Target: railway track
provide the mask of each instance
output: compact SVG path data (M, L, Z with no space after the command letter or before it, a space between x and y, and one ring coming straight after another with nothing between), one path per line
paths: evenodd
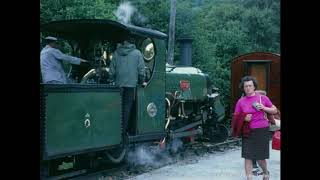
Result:
M80 173L77 177L70 178L67 176L58 176L49 179L56 180L60 179L83 180L110 180L127 179L162 167L173 164L178 163L194 163L198 161L198 157L208 153L222 152L228 149L239 147L241 144L241 139L230 138L225 141L220 143L215 143L196 141L192 143L184 145L183 149L175 153L161 152L165 155L154 155L160 158L156 161L159 163L155 166L150 164L139 164L125 163L118 165L115 167L105 167L107 168L96 172L84 172ZM162 157L165 157L162 161ZM170 158L170 160L167 159Z

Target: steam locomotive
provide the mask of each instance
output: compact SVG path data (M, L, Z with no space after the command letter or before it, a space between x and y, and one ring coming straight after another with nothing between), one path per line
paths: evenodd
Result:
M68 76L72 81L67 84L40 84L40 175L42 179L53 177L66 178L79 175L97 168L99 163L106 160L115 163L120 163L125 159L129 145L144 142L158 142L161 146L175 139L201 138L216 142L223 141L228 137L228 130L224 125L225 110L220 100L218 89L214 87L207 75L197 68L189 66L174 66L166 63L166 43L167 35L159 31L127 24L122 24L111 20L91 19L56 21L41 25L41 33L55 36L65 41L73 55L92 61L87 64L65 66ZM145 63L147 87L136 87L134 110L129 122L130 135L123 133L122 124L122 104L125 103L120 94L120 89L111 82L108 77L109 65L112 60L112 54L118 42L128 36L135 39L136 47L142 52Z

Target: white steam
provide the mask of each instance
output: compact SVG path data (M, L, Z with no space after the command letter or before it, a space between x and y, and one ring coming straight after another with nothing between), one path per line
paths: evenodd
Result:
M167 149L162 149L158 146L142 145L132 150L128 153L127 160L130 164L134 165L138 165L154 167L160 167L166 164L169 164L175 161L172 157L169 152L176 153L180 151L183 145L183 142L179 139L174 139L171 143L167 144Z
M132 5L130 1L125 1L119 5L116 11L114 11L114 13L120 23L127 24L132 24L140 26L142 26L147 22L147 18L140 14L136 8Z
M124 2L120 4L118 8L114 13L116 17L117 17L119 22L126 24L131 24L131 18L134 13L136 10L137 9L133 6L132 6L131 2L127 2L129 1L125 2Z
M146 146L143 145L138 147L134 150L129 152L128 155L127 159L129 163L135 165L139 165L155 167L159 167L164 163L160 160L162 159L162 161L164 157L163 156L165 152L164 152L157 146L158 147ZM168 159L165 160L168 161Z
M180 148L181 150L182 145L183 147L183 142L178 138L175 139L174 138L171 144L171 149L173 153L177 153Z

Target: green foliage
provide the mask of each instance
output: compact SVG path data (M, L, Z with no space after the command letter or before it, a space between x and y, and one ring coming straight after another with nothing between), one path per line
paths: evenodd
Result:
M137 1L132 1L133 3L132 4L136 7L139 12L140 13L148 19L148 23L144 26L151 28L156 29L163 32L168 32L170 13L170 1L166 0L135 0Z
M115 16L114 16L113 12L116 8L118 1L102 0L40 0L40 23L46 23L55 20L60 20L77 19L86 18L90 19L94 18L103 19L111 19L115 20Z
M176 9L176 32L177 38L182 37L190 37L191 35L191 31L194 27L194 23L192 21L195 15L193 8L192 10L192 5L190 1L181 1L177 0L177 3L178 5Z

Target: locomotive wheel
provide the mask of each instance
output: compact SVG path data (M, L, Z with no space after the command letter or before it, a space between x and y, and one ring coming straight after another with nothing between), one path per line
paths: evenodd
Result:
M111 162L117 164L123 161L127 153L127 148L123 147L124 148L118 148L111 150L106 151L106 155Z
M219 142L223 142L226 141L229 135L229 131L227 127L226 126L222 124L219 124L217 125L218 129L218 133L219 132L218 137L217 139L221 141Z
M120 147L113 149L107 150L106 153L107 158L113 163L116 164L121 163L125 158L127 154L128 148L128 136L126 135L123 142L124 142Z
M228 138L229 134L229 132L226 126L222 124L218 124L220 123L216 124L216 126L210 127L209 130L209 138L211 142L218 143L223 142Z

